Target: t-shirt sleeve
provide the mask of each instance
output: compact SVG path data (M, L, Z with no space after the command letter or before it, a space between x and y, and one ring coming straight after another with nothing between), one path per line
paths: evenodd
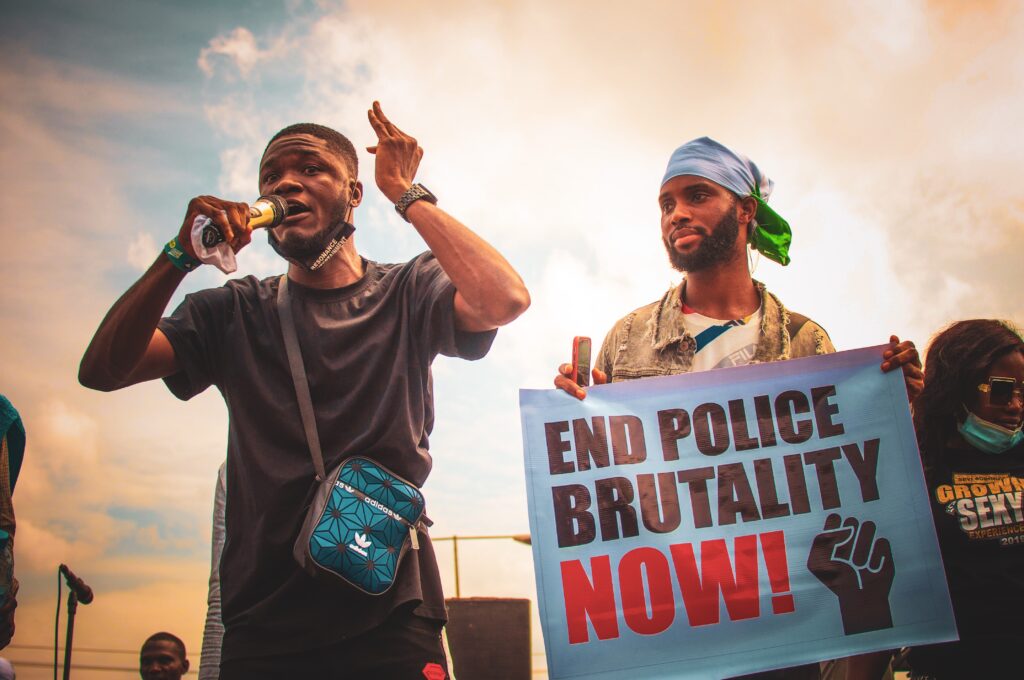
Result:
M482 332L465 332L457 329L455 323L454 305L455 287L432 253L427 252L418 256L411 263L415 270L413 292L413 308L418 324L434 353L471 360L479 359L487 354L496 335L496 329Z
M219 384L221 367L220 356L224 331L231 309L232 291L224 287L189 294L173 314L160 320L157 327L165 334L173 349L179 368L178 372L164 378L166 386L178 399L187 400L202 392L212 384Z

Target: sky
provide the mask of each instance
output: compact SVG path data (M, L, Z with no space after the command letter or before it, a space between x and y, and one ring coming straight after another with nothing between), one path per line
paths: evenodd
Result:
M533 297L531 310L500 333L488 358L472 363L439 358L434 366L437 423L431 440L435 468L425 487L436 536L525 533L528 526L517 389L548 387L575 334L601 340L616 319L679 283L660 242L656 191L672 149L706 134L751 157L776 183L770 204L794 226L793 262L787 268L754 256L754 273L791 308L820 322L840 350L879 344L895 333L924 347L935 331L955 319L992 316L1024 322L1019 259L1024 247L1024 184L1018 181L1024 145L1018 122L1024 119L1024 8L1020 1L696 2L545 2L259 0L246 2L39 0L7 7L0 31L5 50L0 71L0 199L12 214L0 228L0 268L7 283L0 300L0 389L21 411L28 433L27 459L15 494L17 573L22 585L13 660L45 661L52 641L55 567L67 562L98 594L76 619L76 648L135 650L149 633L166 628L184 637L196 667L205 607L213 485L226 448L226 411L214 389L184 404L157 382L105 395L78 386L77 362L106 310L137 279L180 225L189 198L205 193L245 202L255 199L257 162L269 135L293 121L321 122L349 135L359 151L367 197L355 214L359 252L381 262L405 261L426 247L373 185L367 108L376 98L394 123L417 138L425 150L418 177L449 211L500 250L523 276ZM508 540L459 545L462 595L535 597L530 549ZM239 255L239 273L270 276L285 268L260 235ZM171 305L191 291L222 284L226 277L205 267L187 277ZM79 664L134 665L134 656L76 651ZM454 595L452 561L443 542L439 551L447 593ZM18 677L41 679L47 670L24 665Z

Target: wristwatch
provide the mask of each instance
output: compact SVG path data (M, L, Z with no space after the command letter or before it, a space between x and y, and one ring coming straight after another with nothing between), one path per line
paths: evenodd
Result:
M404 219L408 222L409 220L406 214L407 210L417 200L425 200L433 204L437 205L437 197L425 187L421 184L416 184L412 185L398 200L395 204L396 212Z

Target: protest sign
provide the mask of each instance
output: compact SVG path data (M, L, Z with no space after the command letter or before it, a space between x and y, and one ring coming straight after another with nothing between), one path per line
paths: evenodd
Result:
M878 650L955 639L956 632L901 372L881 373L881 346L818 357L596 386L582 402L558 390L521 390L520 397L531 529L540 610L550 678L718 678Z

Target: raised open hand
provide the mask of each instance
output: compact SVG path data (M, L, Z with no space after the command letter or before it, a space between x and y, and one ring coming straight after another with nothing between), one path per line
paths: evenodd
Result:
M375 155L375 180L379 188L390 201L396 202L413 183L423 152L416 139L396 127L384 114L378 101L374 101L372 107L368 112L368 119L378 138L378 144L367 147L367 151Z

